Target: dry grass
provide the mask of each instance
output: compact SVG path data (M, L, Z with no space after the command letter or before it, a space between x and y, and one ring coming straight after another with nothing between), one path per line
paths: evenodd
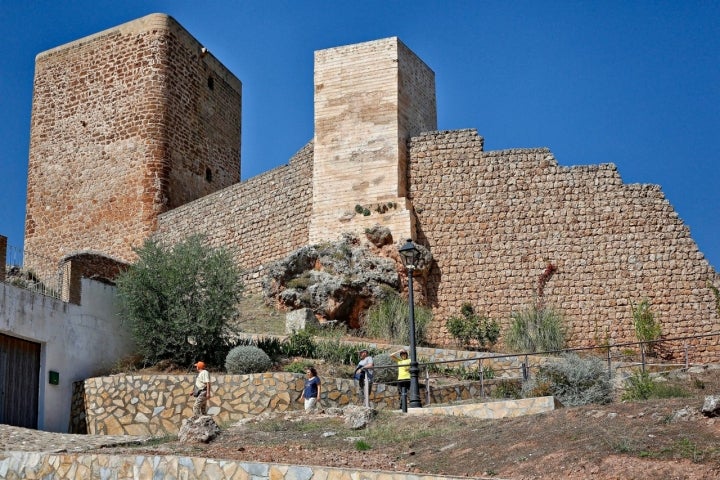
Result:
M246 295L240 300L239 312L237 320L232 324L242 332L247 333L270 334L281 335L285 333L285 313L277 310L265 304L261 295Z

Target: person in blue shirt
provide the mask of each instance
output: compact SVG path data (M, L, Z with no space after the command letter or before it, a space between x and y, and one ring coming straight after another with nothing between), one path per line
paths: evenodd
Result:
M306 370L306 377L302 393L298 399L304 398L304 408L306 412L315 411L320 400L321 390L321 382L314 367L308 367Z

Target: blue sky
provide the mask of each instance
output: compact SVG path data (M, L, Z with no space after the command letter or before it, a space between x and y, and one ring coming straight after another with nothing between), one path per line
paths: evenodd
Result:
M38 53L153 12L171 14L243 82L242 175L243 180L283 164L313 136L313 51L396 35L431 67L436 75L439 129L476 128L485 139L486 150L548 146L562 166L615 162L625 183L657 183L690 230L694 240L716 270L720 268L720 163L718 144L720 133L720 1L362 1L94 1L0 0L0 28L5 42L0 61L0 179L0 233L8 237L11 246L22 247L34 58Z

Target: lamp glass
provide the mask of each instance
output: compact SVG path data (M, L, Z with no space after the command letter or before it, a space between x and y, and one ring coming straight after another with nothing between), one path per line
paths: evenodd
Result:
M418 256L419 251L416 246L409 238L404 245L400 247L399 252L404 265L407 266L409 265L414 266L416 260Z

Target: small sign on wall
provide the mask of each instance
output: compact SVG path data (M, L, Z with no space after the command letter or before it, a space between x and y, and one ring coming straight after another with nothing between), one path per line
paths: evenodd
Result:
M53 371L49 371L49 384L54 385L59 385L59 372Z

